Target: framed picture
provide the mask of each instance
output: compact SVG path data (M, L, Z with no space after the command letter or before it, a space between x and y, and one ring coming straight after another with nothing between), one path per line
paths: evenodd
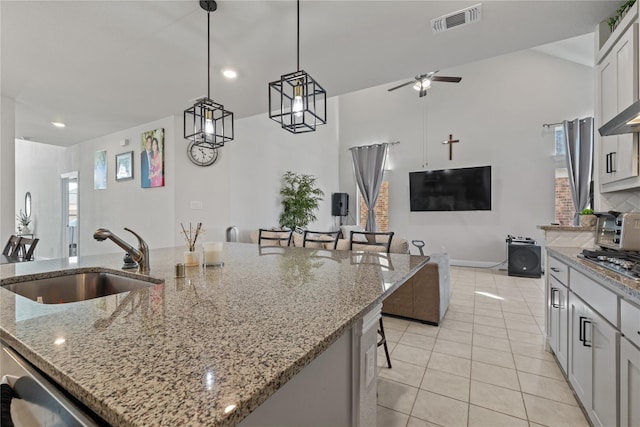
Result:
M115 158L116 162L116 181L120 181L129 180L133 179L133 151L123 152L125 153L116 154Z
M141 164L140 168L141 182L141 188L164 187L164 129L160 128L151 131L143 132L141 136Z
M107 150L95 151L94 162L94 189L107 189Z

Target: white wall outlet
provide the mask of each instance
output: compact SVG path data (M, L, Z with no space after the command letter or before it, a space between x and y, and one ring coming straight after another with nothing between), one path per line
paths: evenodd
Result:
M375 377L376 363L376 357L377 353L376 351L377 345L372 345L367 351L365 355L365 387L368 387Z
M202 210L203 208L203 202L201 201L191 201L190 204L190 209L195 210Z

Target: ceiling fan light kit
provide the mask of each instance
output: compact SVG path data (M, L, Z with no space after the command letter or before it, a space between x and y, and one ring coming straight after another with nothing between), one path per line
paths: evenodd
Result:
M412 80L408 82L403 83L399 85L388 89L388 91L393 91L409 85L413 84L414 90L419 91L419 97L423 97L427 94L427 90L431 87L432 82L439 82L458 83L463 79L460 77L456 77L434 76L439 71L434 71L426 74L418 75Z
M207 96L200 98L195 101L194 105L184 111L184 138L189 140L191 144L199 145L203 144L208 146L212 149L223 147L225 143L234 139L234 128L233 113L225 109L223 105L212 100L210 94L210 89L211 85L210 80L210 13L217 9L217 3L212 0L201 0L200 5L207 13Z
M300 53L300 2L297 0L297 72L282 75L280 79L269 83L269 118L281 124L281 127L292 133L301 133L315 131L318 125L326 124L326 92L322 86L306 72L300 69L299 61Z

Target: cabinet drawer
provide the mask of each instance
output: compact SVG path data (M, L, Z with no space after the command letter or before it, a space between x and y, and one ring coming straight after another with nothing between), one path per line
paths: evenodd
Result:
M632 342L640 348L640 308L637 307L622 299L620 308L621 312L621 332Z
M571 276L570 289L594 309L603 317L616 327L618 327L618 296L601 285L586 276L571 268Z
M568 282L568 273L569 269L568 266L559 260L549 255L548 260L548 267L550 274L556 278L559 282L566 286L567 286Z

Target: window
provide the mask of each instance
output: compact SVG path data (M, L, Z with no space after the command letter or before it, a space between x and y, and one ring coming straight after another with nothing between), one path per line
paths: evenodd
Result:
M389 184L385 173L378 198L374 209L376 216L377 230L381 232L389 232L389 211L388 206L389 200L388 196ZM359 203L359 223L364 228L366 225L368 210L359 189L357 191Z
M563 126L559 126L554 129L555 149L555 205L555 222L561 225L572 225L575 210L566 166L566 152L564 140Z

